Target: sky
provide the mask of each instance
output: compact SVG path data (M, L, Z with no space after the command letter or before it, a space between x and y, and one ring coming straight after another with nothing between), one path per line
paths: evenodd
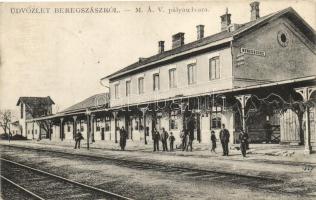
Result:
M224 14L227 7L232 16L232 23L244 23L250 20L250 1L240 0L232 1L189 1L183 2L179 1L169 2L98 2L62 3L58 2L52 3L0 3L0 109L14 109L19 96L50 96L56 104L56 110L60 111L92 95L108 91L100 83L100 79L112 73L137 61L139 57L148 57L157 53L159 40L165 40L165 50L171 49L171 36L176 33L185 32L185 44L196 40L196 25L205 24L205 36L220 32L220 15ZM260 17L265 15L292 6L306 22L315 30L316 26L316 3L311 0L300 0L274 1L260 1ZM112 12L108 13L57 13L68 8L78 8L91 9L107 8ZM193 7L196 11L183 13L174 11ZM137 8L141 8L142 12L136 12ZM32 13L20 13L24 10ZM114 7L116 12L112 13Z

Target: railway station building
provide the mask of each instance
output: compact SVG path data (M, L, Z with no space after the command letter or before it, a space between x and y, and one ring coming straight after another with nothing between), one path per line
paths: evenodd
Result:
M242 129L247 131L251 142L267 142L267 127L272 130L271 142L286 144L305 145L305 152L310 154L312 147L316 149L316 125L315 121L316 107L316 64L315 31L299 15L293 8L287 8L260 18L259 2L251 2L250 7L250 21L243 24L232 23L231 14L226 11L219 19L220 33L204 37L204 25L196 25L196 40L185 44L185 33L181 32L171 35L172 47L169 51L164 49L164 41L158 41L157 54L146 58L140 58L134 63L116 72L101 79L102 82L109 82L109 93L100 94L89 98L57 114L29 120L28 123L47 121L52 125L50 139L73 139L74 131L79 127L91 142L98 140L108 140L115 141L119 140L118 128L124 126L128 134L128 138L134 141L142 141L146 144L152 141L151 135L154 128L160 131L164 128L176 136L176 141L180 141L180 132L194 126L195 140L202 143L210 143L210 131L214 130L218 136L222 123L231 133L230 143L238 143L238 135Z

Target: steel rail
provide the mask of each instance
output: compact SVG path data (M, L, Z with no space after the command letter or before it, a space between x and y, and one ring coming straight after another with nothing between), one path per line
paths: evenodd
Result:
M8 182L13 185L19 189L23 190L23 191L32 196L36 198L37 199L41 200L45 200L45 199L39 196L23 187L14 182L7 178L1 175L0 174L1 179L2 179Z
M104 190L93 186L88 185L62 177L42 170L36 169L32 167L27 166L23 164L18 163L13 161L2 158L0 158L0 160L11 163L12 164L17 165L24 168L40 173L48 176L56 178L65 182L67 182L81 187L84 188L99 192L100 193L108 195L122 199L128 200L132 200L133 199L117 194L113 193L109 191Z

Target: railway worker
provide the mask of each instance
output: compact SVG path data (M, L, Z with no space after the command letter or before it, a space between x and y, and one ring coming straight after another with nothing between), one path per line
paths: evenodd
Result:
M77 146L79 150L80 148L80 143L83 138L83 137L79 129L78 128L75 136L75 149L77 149Z
M240 143L240 147L242 154L243 157L246 157L247 141L248 141L248 134L241 129L241 131L239 137Z
M212 143L211 152L212 152L216 153L215 148L216 150L216 140L217 140L215 135L215 131L213 129L211 132L211 145Z
M122 151L126 150L125 149L127 137L127 133L123 125L120 130L120 146Z
M170 151L173 151L174 150L173 145L174 145L175 137L174 137L172 132L170 132L169 143L170 141Z
M229 153L228 148L229 139L230 135L229 131L225 128L225 124L222 124L222 128L220 132L220 138L223 150L223 156L228 156Z
M159 151L159 145L160 135L156 128L154 128L153 131L152 138L154 142L153 145L154 143L154 151L153 149L154 153L156 150Z
M162 128L162 131L161 136L160 136L163 148L163 151L168 151L167 143L169 135L167 131L164 129L166 128Z

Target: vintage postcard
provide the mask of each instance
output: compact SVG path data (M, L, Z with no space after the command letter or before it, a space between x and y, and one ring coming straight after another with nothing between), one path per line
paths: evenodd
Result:
M232 199L316 199L316 2L312 0L224 0L206 1L124 1L70 2L0 2L0 101L1 199L145 199Z

